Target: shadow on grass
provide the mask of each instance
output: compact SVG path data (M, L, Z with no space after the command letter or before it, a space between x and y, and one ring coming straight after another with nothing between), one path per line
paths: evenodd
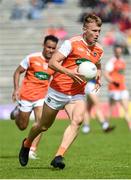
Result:
M11 159L18 158L18 156L14 155L9 155L11 156L7 155L9 156L6 155L2 155L4 156L0 156L0 159Z
M54 171L61 171L63 169L55 168L47 166L41 167L43 166L39 167L33 167L35 166L31 167L20 167L16 168L20 170L20 169L27 170L31 170L35 169L33 170L38 169L39 170L44 169Z
M25 170L38 169L38 170L41 169L51 169L51 167L43 166L45 167L40 166L42 167L18 167L17 169L21 170L19 169L23 170L21 169Z

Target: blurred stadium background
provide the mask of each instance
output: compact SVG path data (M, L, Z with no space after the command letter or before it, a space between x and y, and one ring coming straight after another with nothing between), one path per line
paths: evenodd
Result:
M127 79L127 87L131 93L131 55L130 57L131 49L131 0L64 0L0 0L0 119L9 119L9 114L12 109L14 105L11 99L11 97L13 86L13 73L16 68L24 57L32 52L41 51L41 45L46 34L53 34L57 35L60 39L60 45L63 40L73 35L82 33L82 26L81 22L85 13L94 12L100 16L103 21L103 25L100 38L100 42L102 43L104 50L103 64L103 68L106 61L110 59L113 55L112 53L112 49L114 45L118 44L122 46L124 50L123 55L127 63L126 77ZM100 97L101 96L102 103L106 104L107 100L107 84L104 78L103 79Z

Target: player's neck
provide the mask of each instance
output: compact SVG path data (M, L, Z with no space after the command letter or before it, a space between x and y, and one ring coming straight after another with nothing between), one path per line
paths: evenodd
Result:
M45 56L43 52L42 51L41 56L44 60L45 58Z
M96 44L94 43L89 42L87 38L86 39L86 35L85 37L83 33L83 41L89 46L94 46Z

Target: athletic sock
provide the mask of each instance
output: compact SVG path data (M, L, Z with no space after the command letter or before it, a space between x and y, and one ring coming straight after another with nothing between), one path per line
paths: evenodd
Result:
M32 141L31 143L29 139L26 139L24 142L24 147L29 148L31 147Z
M102 124L102 129L105 130L109 127L109 122L108 121L104 121Z
M36 147L35 146L31 146L30 149L31 151L35 152L36 151Z
M67 149L63 147L60 147L57 152L56 155L56 156L60 156L58 155L63 156L64 156L65 153Z
M82 132L85 133L89 133L91 129L90 130L90 125L86 124L84 124L82 128Z

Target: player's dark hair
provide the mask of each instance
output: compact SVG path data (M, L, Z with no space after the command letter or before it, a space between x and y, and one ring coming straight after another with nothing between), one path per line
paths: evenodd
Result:
M116 48L121 48L121 49L123 48L119 45L114 45L113 50L118 49Z
M96 23L100 28L102 24L102 22L101 18L94 14L86 14L84 18L83 26L85 26L85 24L89 23L96 22Z
M58 39L59 40L56 36L51 35L47 35L44 40L44 44L49 40L53 41L54 42L58 43Z
M123 52L123 48L119 45L115 45L113 48L113 50L115 53L117 49L121 49L122 53Z

